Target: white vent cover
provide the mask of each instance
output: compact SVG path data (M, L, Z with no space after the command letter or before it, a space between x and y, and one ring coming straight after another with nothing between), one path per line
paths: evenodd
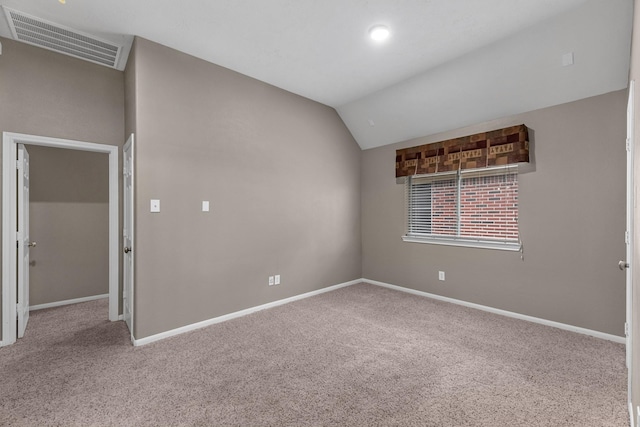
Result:
M18 11L3 7L14 39L23 42L60 53L113 68L117 68L122 47L113 43L79 31L50 22L41 19Z

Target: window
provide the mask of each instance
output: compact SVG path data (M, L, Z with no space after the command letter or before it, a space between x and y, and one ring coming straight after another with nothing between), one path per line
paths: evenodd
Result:
M517 165L483 169L476 169L420 176L409 176L406 181L407 225L405 241L510 250L520 250L518 223L518 180Z

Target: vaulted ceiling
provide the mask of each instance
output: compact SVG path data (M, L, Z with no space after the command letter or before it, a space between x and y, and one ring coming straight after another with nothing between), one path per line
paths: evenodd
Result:
M217 64L335 108L361 147L365 149L626 88L628 79L633 0L233 0L190 0L181 2L166 0L66 0L64 5L58 0L0 0L1 5L127 46L135 34ZM368 37L368 31L374 24L385 24L391 31L390 39L376 43ZM0 18L0 36L12 38L8 23ZM573 65L562 65L569 57L573 57Z

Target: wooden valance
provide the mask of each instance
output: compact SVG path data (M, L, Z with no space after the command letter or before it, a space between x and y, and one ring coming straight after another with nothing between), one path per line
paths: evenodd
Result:
M448 140L404 149L396 150L396 177L453 171L460 169L470 169L525 162L529 162L529 151L528 128L523 124L510 127Z

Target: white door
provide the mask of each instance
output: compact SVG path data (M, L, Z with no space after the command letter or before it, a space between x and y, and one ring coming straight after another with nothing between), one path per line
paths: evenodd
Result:
M18 256L17 305L18 327L18 338L23 338L29 317L29 254L31 245L29 233L29 154L23 144L18 144L18 181L17 185L18 193L18 209L17 234Z
M134 262L133 242L134 240L133 228L134 224L134 169L133 156L134 136L132 133L123 148L123 181L124 185L123 202L123 243L124 247L123 262L123 316L131 335L132 340L134 339L133 332Z
M626 345L626 362L628 370L628 391L629 401L631 401L632 353L632 335L631 331L632 323L632 288L633 262L634 243L633 239L634 233L634 220L633 220L635 205L634 163L634 81L630 81L629 88L629 95L627 111L627 137L626 142L627 154L627 193L626 226L625 240L626 246L626 262L621 261L619 264L620 268L626 270L626 321L625 325Z

